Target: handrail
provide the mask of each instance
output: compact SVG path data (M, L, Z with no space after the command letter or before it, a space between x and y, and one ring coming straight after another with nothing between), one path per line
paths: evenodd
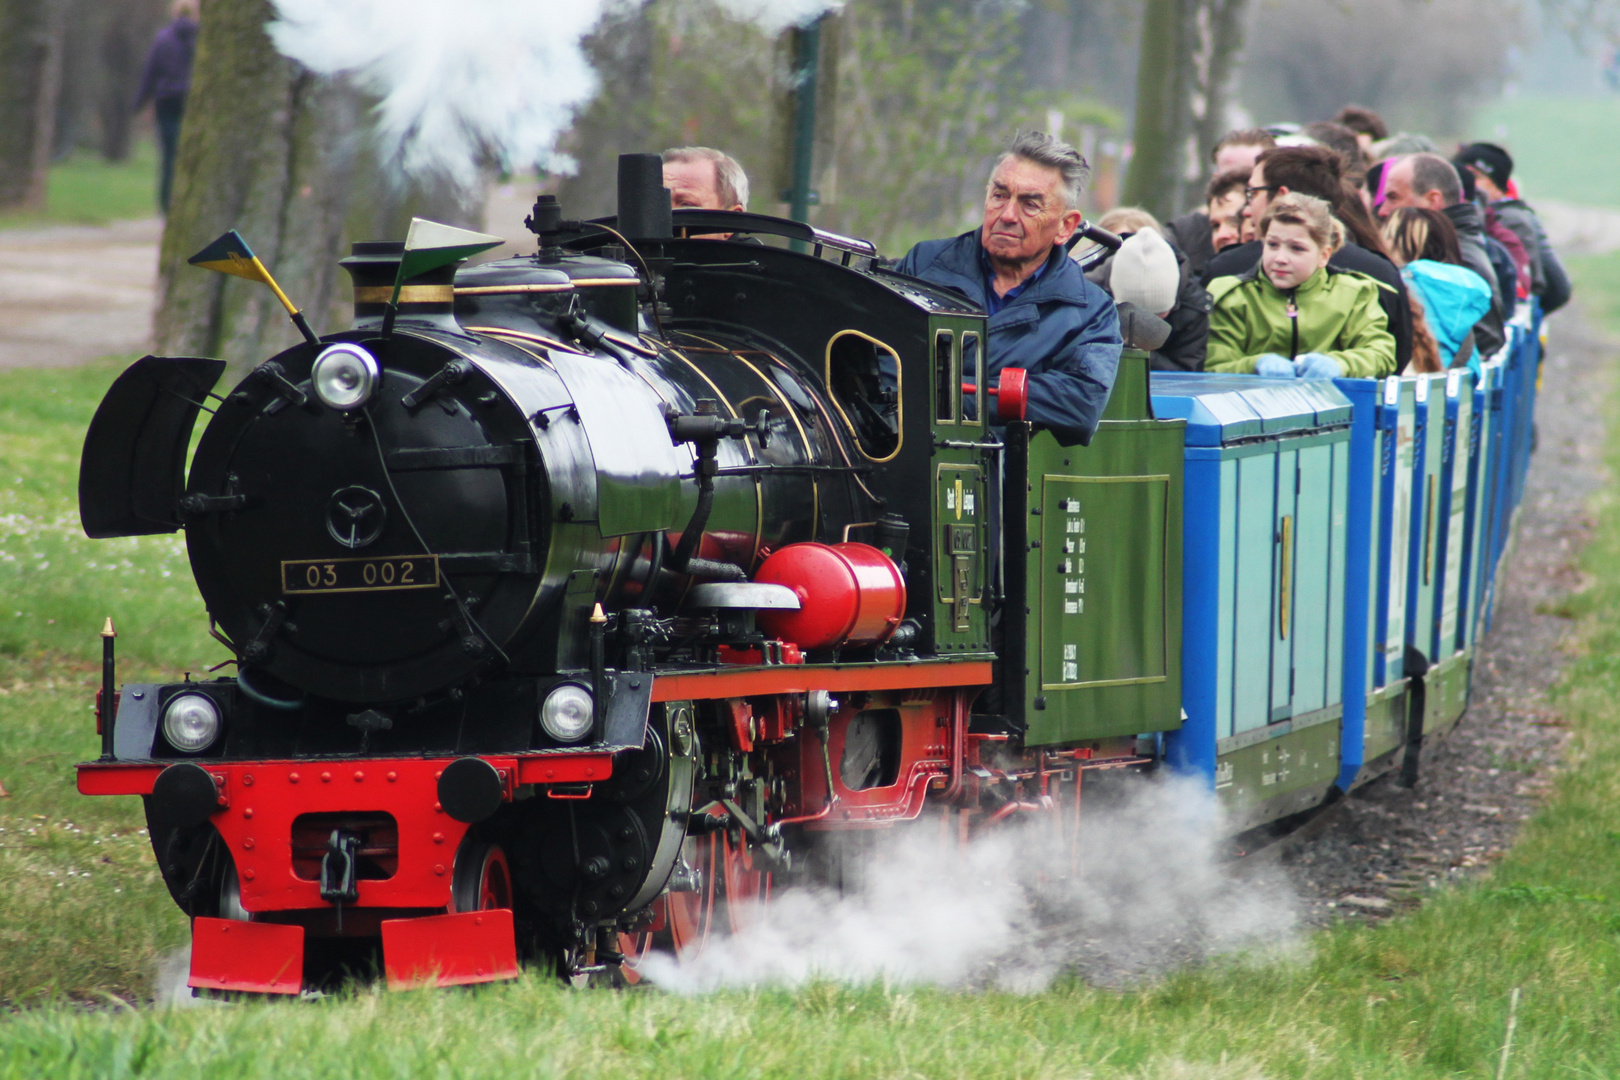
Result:
M677 209L672 212L672 223L677 234L722 232L772 235L873 259L878 257L877 248L869 241L828 232L798 221L749 212L701 209ZM581 222L582 226L601 225L616 227L617 219L614 215ZM582 230L563 241L567 243L576 242L592 230ZM646 238L628 237L632 242Z

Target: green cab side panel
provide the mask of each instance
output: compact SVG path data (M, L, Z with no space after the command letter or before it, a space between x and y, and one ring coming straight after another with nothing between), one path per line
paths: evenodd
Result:
M1036 432L1029 442L1027 582L1026 744L1031 746L1092 740L1177 728L1181 717L1181 617L1183 420L1153 420L1146 391L1146 355L1127 351L1106 415L1089 446L1063 447L1048 432Z

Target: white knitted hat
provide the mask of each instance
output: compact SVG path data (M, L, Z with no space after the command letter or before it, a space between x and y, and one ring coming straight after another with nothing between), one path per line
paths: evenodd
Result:
M1179 289L1180 273L1175 253L1169 244L1156 230L1143 229L1127 237L1113 258L1110 276L1113 295L1117 303L1134 303L1138 308L1156 315L1163 315L1175 306Z

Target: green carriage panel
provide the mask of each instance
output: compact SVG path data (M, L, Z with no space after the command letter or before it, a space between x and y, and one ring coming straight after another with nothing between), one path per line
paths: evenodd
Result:
M1406 738L1407 714L1406 682L1402 680L1379 689L1368 696L1364 726L1364 771L1381 757L1404 745Z
M1047 431L1028 437L1021 478L1015 476L1017 454L1010 460L1007 482L1009 604L1022 595L1025 608L1022 651L1013 644L1003 662L1024 667L1022 708L1028 746L1081 742L1176 728L1181 714L1182 420L1154 420L1148 403L1146 354L1127 349L1106 412L1090 445L1065 447ZM1012 565L1020 542L1026 551L1020 575Z
M1216 635L1216 739L1230 737L1235 729L1237 653L1238 646L1236 636L1225 627L1226 613L1235 612L1237 607L1237 574L1225 570L1233 564L1227 553L1237 552L1239 474L1241 459L1227 458L1219 463L1220 480L1218 534L1218 551L1223 570L1218 577L1217 588L1219 610L1222 614L1222 625Z
M1336 706L1217 742L1215 789L1225 814L1225 822L1231 829L1243 829L1314 807L1333 785L1339 770L1341 708Z
M1428 671L1425 678L1424 738L1447 734L1457 723L1466 709L1469 698L1471 658L1464 654L1455 654Z

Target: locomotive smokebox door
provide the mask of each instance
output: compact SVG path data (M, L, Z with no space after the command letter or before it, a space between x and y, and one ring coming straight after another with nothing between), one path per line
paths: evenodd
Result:
M301 345L260 366L222 404L199 442L182 505L191 564L209 609L252 667L312 695L356 703L396 701L439 690L470 674L513 639L534 607L548 523L530 509L537 504L537 458L527 418L485 370L499 359L461 341L402 330L387 341L333 341L320 350ZM348 409L317 396L319 357L374 356L378 368L371 399Z
M184 490L185 460L196 415L225 368L223 359L148 356L136 361L117 378L99 406L88 429L81 458L79 493L81 521L88 537L101 538L175 532L182 524L179 504Z

